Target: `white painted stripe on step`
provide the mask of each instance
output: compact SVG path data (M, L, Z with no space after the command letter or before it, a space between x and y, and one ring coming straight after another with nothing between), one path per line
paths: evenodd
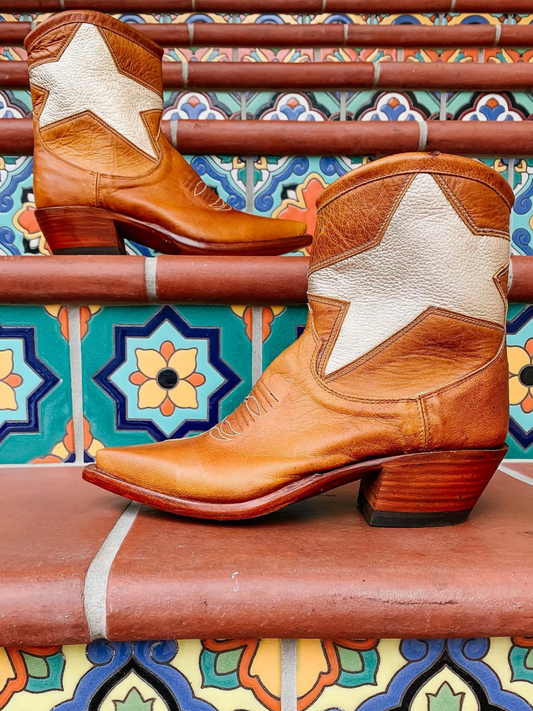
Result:
M189 38L189 46L193 46L194 44L194 23L187 23Z
M105 638L107 634L107 591L110 572L113 562L127 534L133 525L141 504L131 501L125 509L106 538L90 565L87 572L84 585L84 608L91 639Z
M506 465L501 464L499 468L501 471L507 474L516 479L532 486L533 486L533 478L527 476L513 470Z
M146 289L148 302L157 302L158 298L157 293L157 257L149 257L145 259L145 287Z
M177 149L177 142L178 124L178 120L177 118L175 119L171 119L170 121L170 125L171 143L173 147Z
M188 61L183 60L185 61L182 61L182 72L183 84L183 88L187 88L188 86Z
M79 306L69 305L67 308L69 328L69 352L71 379L72 418L73 424L75 461L80 464L84 462L84 418L82 372L82 357L80 323L80 311Z
M344 46L347 44L348 38L348 25L349 24L345 23L343 25L343 44Z
M419 138L418 151L425 151L427 142L428 130L428 126L426 121L418 122L419 128Z
M281 639L281 711L296 711L297 707L297 688L296 684L297 664L297 640L293 639Z
M378 87L380 76L380 66L381 66L379 61L374 61L373 64L373 69L374 73L373 80L373 88L374 88Z
M501 24L497 24L496 26L495 24L495 36L494 47L498 47L502 32L502 28Z

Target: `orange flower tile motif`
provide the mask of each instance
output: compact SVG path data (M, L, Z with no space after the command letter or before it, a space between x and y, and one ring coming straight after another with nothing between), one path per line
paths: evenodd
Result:
M14 362L13 351L10 349L0 350L0 410L7 410L16 411L18 408L16 390L23 382L22 377L14 372Z
M61 333L66 340L70 339L68 312L67 306L55 304L53 305L48 305L44 307L47 313L59 321ZM83 305L79 307L80 321L80 336L82 340L87 333L90 321L93 316L100 311L101 306L95 305Z
M524 347L520 346L509 346L507 350L509 365L509 381L510 405L519 405L524 413L533 413L533 338L529 338Z
M65 435L53 448L50 453L42 457L38 457L33 460L33 463L53 463L70 462L74 460L75 454L75 443L73 421L72 419L67 423ZM99 440L93 437L90 424L85 417L83 420L83 429L84 451L92 458L94 458L98 450L104 447L103 443Z
M269 307L262 307L261 321L262 329L262 339L263 343L267 339L271 332L271 325L275 318L284 312L287 307L281 306L271 306ZM243 322L245 326L245 332L248 338L252 340L253 327L252 318L253 312L251 306L235 305L230 308Z
M194 348L188 349L176 349L170 341L164 341L158 350L137 348L135 352L138 370L130 375L130 382L138 387L138 409L158 408L163 416L170 417L177 408L198 409L198 401L196 388L203 384L206 380L204 375L196 371L198 350Z

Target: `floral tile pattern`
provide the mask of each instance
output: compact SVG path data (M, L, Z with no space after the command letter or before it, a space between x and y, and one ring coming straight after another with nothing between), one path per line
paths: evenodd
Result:
M93 438L106 445L148 442L180 437L207 430L228 414L251 389L251 334L247 334L241 315L228 307L163 306L159 307L103 307L92 319L82 342L82 358L84 378L84 409L91 435L85 444L86 459L90 458Z
M31 306L1 306L0 311L0 463L22 463L47 454L49 450L62 435L71 413L69 346L57 321L43 307Z
M282 681L281 640L225 640L192 640L119 643L97 640L88 645L57 646L44 648L0 649L0 710L6 711L190 711L281 711ZM289 681L297 696L293 703L299 711L337 709L341 711L529 711L533 702L533 640L526 638L494 638L490 639L379 640L297 640L296 679Z
M507 337L509 368L510 414L509 434L507 442L509 446L509 456L517 458L532 456L533 432L533 392L531 388L533 384L533 306L526 306L518 304L510 304L507 327Z

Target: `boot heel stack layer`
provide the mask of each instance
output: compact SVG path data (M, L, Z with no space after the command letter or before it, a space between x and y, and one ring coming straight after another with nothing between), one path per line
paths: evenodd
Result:
M106 210L88 207L56 207L36 210L35 215L41 229L51 251L54 255L69 254L87 254L110 255L125 254L124 241L118 232L113 218L113 214Z
M379 473L365 477L361 482L358 503L367 522L372 526L393 527L424 527L453 525L465 521L497 469L507 450L507 445L494 450L471 450L432 452L396 457L385 463Z

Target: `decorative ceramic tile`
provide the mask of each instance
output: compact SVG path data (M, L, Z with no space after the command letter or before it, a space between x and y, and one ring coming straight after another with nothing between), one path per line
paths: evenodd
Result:
M97 640L88 645L57 646L44 648L0 649L0 710L5 711L194 711L281 711L281 640L250 640L190 640L150 642L112 642ZM490 639L382 640L297 640L296 694L298 711L325 711L331 709L342 711L530 711L533 701L533 640L526 638L494 638Z
M246 108L247 118L275 121L322 121L334 119L339 119L340 106L339 101L339 93L323 92L316 91L314 92L251 92L247 94Z
M32 251L40 242L41 235L33 215L34 206L32 189L33 179L33 159L29 157L18 157L0 156L0 255L11 255L22 254Z
M7 118L23 118L30 115L32 110L31 99L29 90L14 89L16 90L0 90L0 119Z
M149 442L185 436L207 430L232 411L251 390L251 336L240 313L225 306L105 307L93 315L82 343L84 409L93 437L107 446Z
M529 256L533 255L533 243L532 239L533 227L533 159L518 159L513 161L512 166L513 179L512 183L515 195L515 201L511 217L511 237L513 253Z
M362 91L351 93L348 98L346 108L348 118L367 121L425 121L439 118L440 104L440 92L418 91L395 92L391 91Z
M191 91L171 92L165 91L165 97L163 119L172 121L183 120L208 120L241 119L241 99L240 92L205 92Z
M521 304L510 304L507 327L507 336L509 367L510 413L509 435L507 442L510 448L508 457L515 458L533 457L533 384L533 306L528 306Z
M302 333L307 319L307 306L273 306L263 308L262 318L263 360L262 364L264 370L286 348L292 344Z
M89 644L42 648L0 649L0 710L5 711L175 711L182 709L186 711L261 711L265 709L280 710L281 657L279 640L190 640L151 642L112 642L98 640Z
M367 162L368 158L360 157L276 157L264 156L254 159L254 212L270 216L307 221L309 233L313 231L316 218L315 200L326 186L346 173Z
M485 93L464 91L447 94L447 117L454 120L477 121L520 121L528 119L533 113L533 101L530 95L523 92L515 92Z
M495 638L491 639L407 640L335 640L329 641L299 640L297 677L298 711L323 711L334 708L340 711L530 711L533 700L533 676L530 665L533 642L525 639Z
M64 436L71 414L71 398L68 329L68 323L58 318L59 306L42 307L38 306L0 306L0 464L10 464L30 462L46 456Z

